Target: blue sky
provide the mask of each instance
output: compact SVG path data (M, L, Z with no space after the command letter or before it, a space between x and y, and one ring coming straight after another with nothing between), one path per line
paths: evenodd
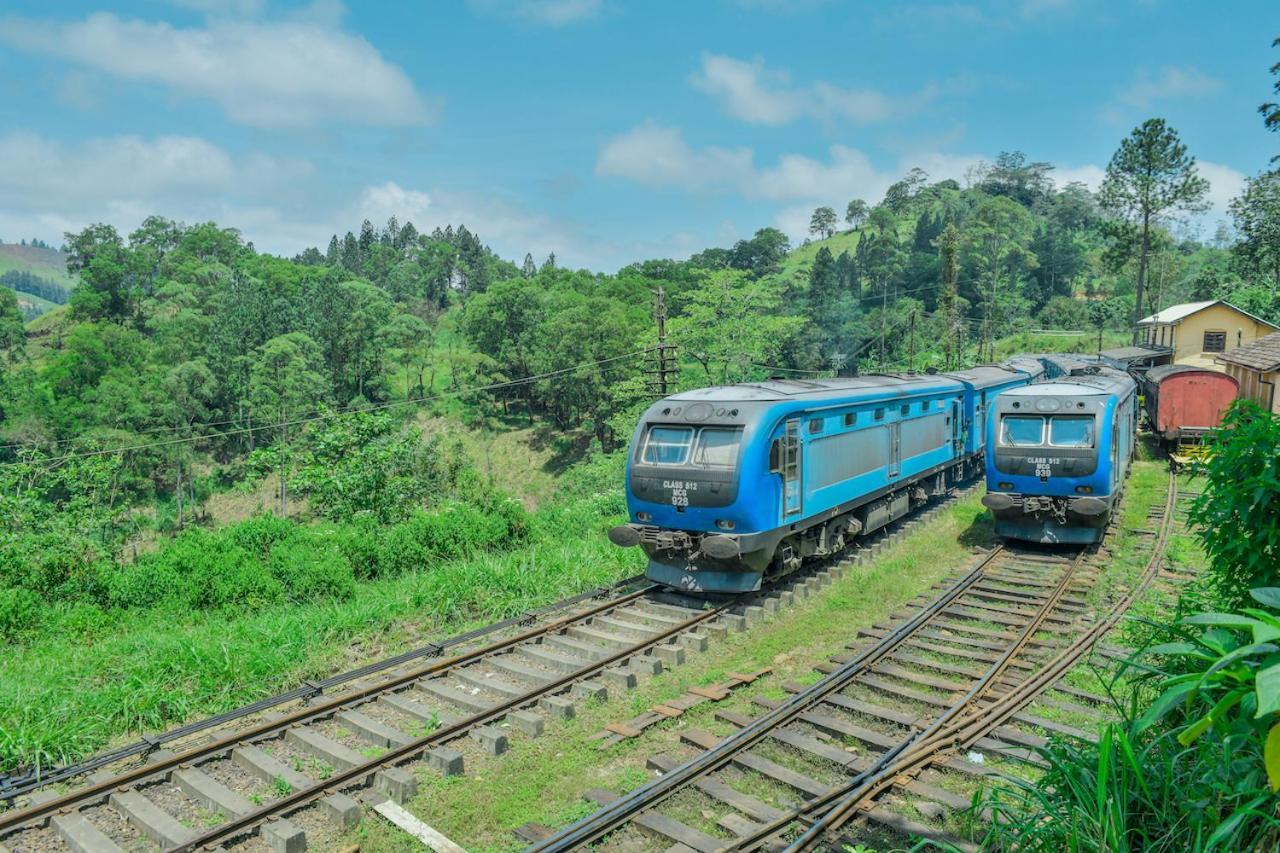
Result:
M1270 92L1280 11L1272 0L1197 3L1168 0L1000 0L996 2L843 2L839 0L423 0L414 3L250 0L146 0L113 4L7 1L0 12L0 238L60 240L63 231L104 220L128 231L149 213L236 226L261 249L288 255L391 213L424 229L462 221L507 258L555 254L566 264L610 271L639 258L687 255L776 224L798 241L816 204L842 207L854 196L877 202L888 185L912 166L961 181L972 164L1013 148L1057 165L1057 180L1096 183L1119 140L1142 119L1162 115L1179 130L1212 184L1213 211L1199 224L1211 229L1242 182L1280 152L1280 137L1266 133L1255 110Z

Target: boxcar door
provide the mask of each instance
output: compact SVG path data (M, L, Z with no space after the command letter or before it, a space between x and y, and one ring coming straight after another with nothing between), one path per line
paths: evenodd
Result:
M890 440L891 444L888 476L891 478L899 476L900 472L901 454L901 422L896 422L889 425L890 433Z
M784 519L801 513L802 508L801 455L800 441L801 435L801 427L799 417L786 420L784 439L782 443L781 473L783 480L783 513Z

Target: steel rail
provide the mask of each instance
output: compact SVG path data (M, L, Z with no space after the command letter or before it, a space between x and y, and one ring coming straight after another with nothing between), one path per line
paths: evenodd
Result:
M644 580L644 575L636 575L599 588L566 598L549 605L489 624L323 679L305 683L301 686L140 740L95 756L75 764L41 770L36 768L0 776L0 800L12 803L15 798L46 786L78 777L123 760L148 753L166 744L295 700L304 700L349 682L426 657L436 656L451 648L509 628L517 627L588 600L608 595Z
M826 677L798 694L784 706L768 712L723 740L715 748L705 751L679 767L605 806L592 814L527 848L528 853L539 853L577 849L598 840L621 826L642 810L649 808L694 780L715 771L728 763L737 755L764 739L771 731L795 718L892 652L907 639L945 609L985 575L987 568L1004 550L999 544L973 568L950 587L900 626Z
M838 804L810 826L788 849L805 850L834 827L831 823L849 812L845 802L850 787L857 790L900 776L905 770L895 762L917 753L933 758L941 749L933 740L952 720L966 712L987 693L1017 656L1023 653L1034 634L1038 632L1065 595L1086 555L1093 551L1082 549L1064 572L1058 582L1014 641L973 685L967 693L938 716L925 728L906 739L879 757L871 766L838 789L843 796ZM819 808L815 801L736 841L731 850L752 850L788 825ZM819 799L829 803L833 797L829 794Z
M712 619L741 604L742 599L735 599L703 611L681 623L549 683L456 722L362 764L337 773L312 787L301 789L241 817L213 829L187 843L171 849L177 853L215 847L223 840L245 834L267 820L286 815L319 798L364 780L378 771L419 757L430 748L457 738L469 730L502 717L545 696L553 695L574 683L647 650Z
M867 799L881 793L898 775L917 771L932 762L940 752L950 748L968 746L994 728L1004 723L1062 677L1107 633L1113 628L1150 585L1158 574L1172 528L1177 496L1176 475L1170 475L1165 509L1156 543L1138 581L1111 609L1107 616L1077 638L1051 661L985 708L971 709L967 715L934 734L927 742L918 742L894 764L881 770L875 778L859 782L857 777L834 791L809 803L789 821L802 820L831 806L803 835L786 848L788 853L812 849L825 835L841 828ZM745 849L736 845L727 849Z
M541 636L553 633L572 624L624 605L644 596L657 587L655 583L603 602L583 612L572 614L505 639L434 663L361 690L336 696L328 701L297 710L287 715L152 763L141 766L109 779L102 780L45 802L0 814L0 834L81 804L91 804L94 800L172 769L208 758L236 746L330 714L350 704L388 692L407 683L477 661Z

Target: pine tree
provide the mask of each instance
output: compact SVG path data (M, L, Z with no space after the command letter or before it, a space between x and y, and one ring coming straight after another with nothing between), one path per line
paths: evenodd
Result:
M532 278L537 272L537 267L532 257L531 253L527 253L524 260L522 268L522 272L525 278Z
M340 258L340 245L336 234L331 237L326 254L326 263L331 266L338 265Z
M394 247L398 246L400 228L397 217L393 213L389 218L383 233L381 241L383 245Z
M1195 158L1188 154L1176 131L1160 119L1149 119L1130 133L1112 157L1099 193L1099 202L1103 208L1121 216L1138 228L1139 265L1132 322L1134 344L1138 342L1138 321L1142 317L1151 243L1152 228L1166 211L1200 212L1208 208L1204 200L1210 184L1198 174Z
M541 272L550 272L557 269L556 262L556 257L554 252L551 252L541 268Z
M359 258L361 264L370 257L372 247L377 240L376 232L371 222L366 218L362 223L358 240Z

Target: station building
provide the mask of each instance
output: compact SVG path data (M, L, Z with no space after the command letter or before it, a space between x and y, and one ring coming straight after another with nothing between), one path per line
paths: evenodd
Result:
M1217 356L1220 368L1238 381L1241 397L1254 400L1266 410L1280 413L1280 396L1275 389L1280 380L1280 333L1273 333L1234 349L1227 353Z
M1280 331L1279 327L1222 300L1211 300L1171 306L1140 320L1138 324L1140 342L1151 346L1168 347L1173 351L1171 362L1222 371L1226 365L1219 362L1219 357Z

